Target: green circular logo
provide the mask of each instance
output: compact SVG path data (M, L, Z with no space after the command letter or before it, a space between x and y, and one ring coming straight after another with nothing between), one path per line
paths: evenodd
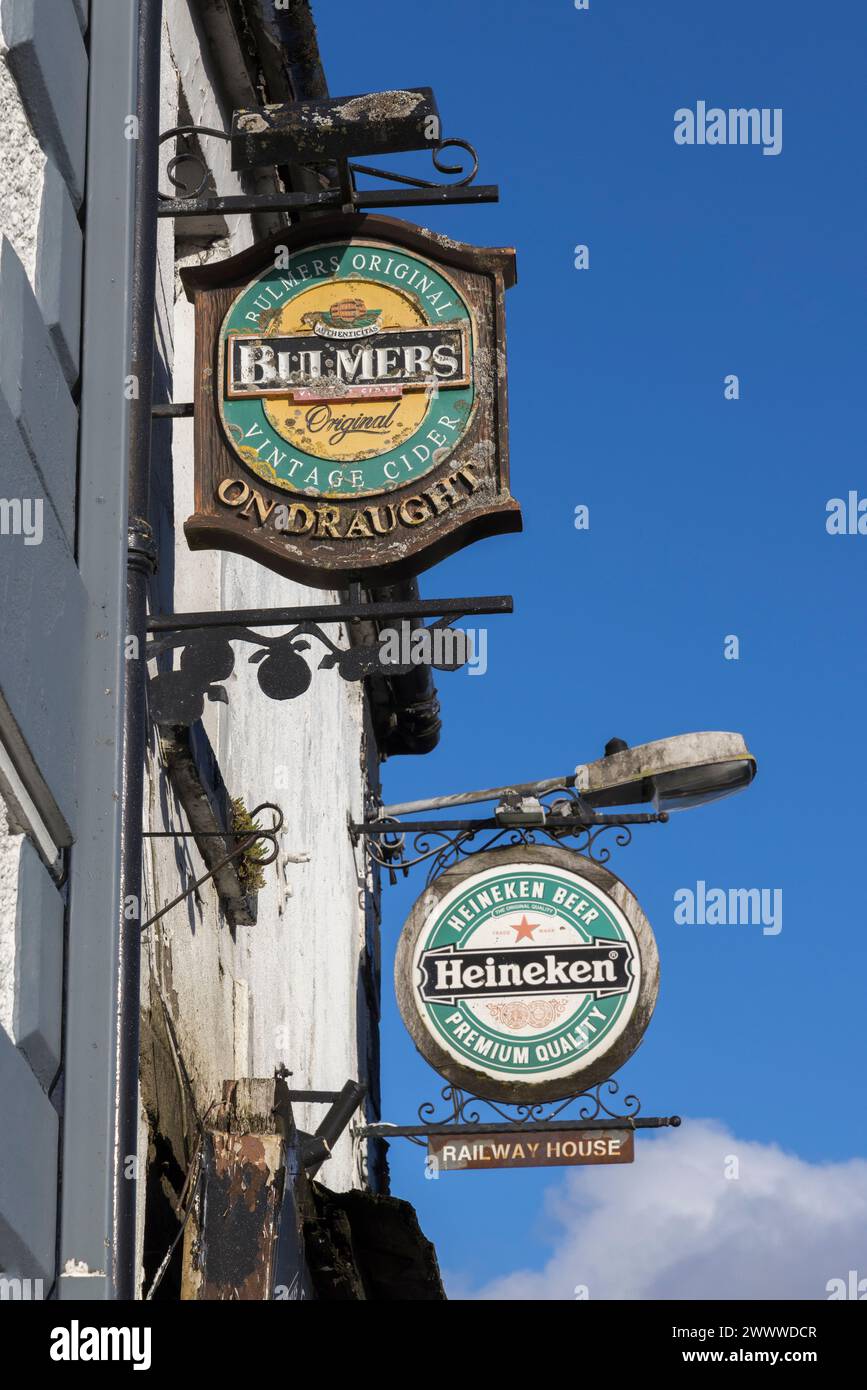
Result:
M467 303L441 268L392 244L339 239L303 249L266 271L238 295L223 321L220 338L221 416L229 444L248 470L277 487L310 497L351 498L387 493L418 480L445 461L464 435L473 413L473 324Z
M479 856L486 860L508 859L463 874L415 918L412 945L401 949L410 980L397 986L404 1017L420 1049L445 1076L495 1097L496 1090L516 1099L524 1088L567 1095L593 1080L605 1079L637 1046L655 1001L657 971L655 947L646 920L624 885L598 866L566 851L536 851L533 847ZM541 862L535 854L553 854L560 862Z

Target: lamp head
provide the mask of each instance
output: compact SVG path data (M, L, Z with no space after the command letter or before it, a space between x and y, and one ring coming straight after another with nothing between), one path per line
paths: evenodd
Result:
M671 811L689 808L725 797L748 786L755 776L757 764L740 734L727 732L702 732L679 735L630 748L618 739L609 741L604 758L576 768L576 789L592 808L653 802L658 811Z

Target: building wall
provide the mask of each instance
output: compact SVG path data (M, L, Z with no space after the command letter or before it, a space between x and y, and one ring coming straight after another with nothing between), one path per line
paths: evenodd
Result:
M11 522L0 536L0 1066L0 1275L38 1279L62 1298L111 1297L113 1289L111 1176L117 1023L115 1013L121 823L120 789L128 409L122 388L129 361L134 145L123 129L136 100L136 4L126 0L1 0L0 110L6 152L0 164L0 499L43 503L40 542L31 546ZM360 819L379 764L365 692L331 671L314 671L310 689L296 701L270 702L258 688L248 646L238 645L226 703L208 704L202 724L215 760L210 777L248 806L277 801L285 815L279 855L258 895L255 925L232 925L209 881L143 935L141 1164L184 1176L197 1126L227 1080L266 1076L286 1067L292 1089L338 1090L348 1078L370 1080L375 1114L378 1002L378 892L347 832L347 819ZM285 605L341 597L308 591L237 556L187 551L181 524L192 509L192 421L155 426L152 516L160 557L150 601L152 611ZM160 128L188 120L225 129L240 93L252 100L258 90L225 0L165 0ZM265 229L239 216L221 223L159 224L156 399L192 399L192 312L178 285L179 264L232 255ZM146 840L142 917L147 918L206 872L193 839L156 836ZM152 831L189 829L159 730L150 725L144 823ZM365 1158L345 1133L320 1177L338 1190L365 1182ZM202 144L220 192L241 191L224 144ZM322 1106L297 1106L295 1123L312 1131L323 1116ZM148 1241L144 1180L139 1186L140 1251Z
M338 1090L349 1079L368 1080L368 1055L375 1055L378 947L370 900L376 895L360 850L351 844L347 820L360 819L379 765L364 690L331 671L314 672L308 691L296 700L276 702L264 697L248 659L255 648L238 643L234 673L225 683L229 703L206 703L203 725L230 797L241 797L249 810L263 802L278 802L284 816L279 855L258 895L256 924L231 927L212 882L170 912L148 934L148 969L143 976L144 1105L149 1126L171 1141L178 1166L185 1167L197 1138L191 1108L201 1116L220 1097L223 1080L272 1076L277 1067L289 1069L291 1089ZM181 525L193 508L193 421L179 420L156 428L153 520L160 558L151 604L163 612L284 606L341 599L339 593L307 590L238 555L188 550ZM192 400L193 312L175 273L180 264L226 258L255 239L249 217L232 217L218 239L166 220L161 225L158 282L159 376L176 401ZM173 127L185 111L196 124L226 128L225 98L199 26L198 7L174 0L165 9L161 129ZM154 837L147 842L143 915L147 918L206 871L194 842ZM163 738L152 728L145 819L150 831L188 828L166 770ZM363 1181L363 1158L346 1132L320 1177L338 1190ZM222 142L202 140L220 192L241 191ZM323 1106L296 1105L297 1126L312 1131L323 1117ZM184 1103L178 1067L192 1083ZM330 630L336 641L347 642L346 630ZM309 666L320 659L313 643Z
M0 177L0 606L4 634L0 647L0 1099L0 1275L42 1281L31 1287L46 1294L54 1284L57 1202L65 900L65 852L80 828L75 756L80 684L77 677L89 598L76 561L76 503L82 241L79 223L85 190L85 115L88 80L86 0L56 0L50 11L31 0L4 0L0 9L0 117L4 146Z

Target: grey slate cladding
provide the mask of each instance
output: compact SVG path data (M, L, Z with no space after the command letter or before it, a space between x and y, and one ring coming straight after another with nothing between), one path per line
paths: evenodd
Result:
M76 456L78 415L36 300L22 265L10 243L4 237L0 251L0 391L16 423L42 483L36 490L48 498L63 528L71 551L74 545Z
M77 207L82 201L84 186L87 86L87 56L81 30L80 18L71 0L2 0L0 11L9 67L14 77L33 130L43 150L50 154L67 182L72 200Z
M64 180L49 157L45 168L39 226L35 281L36 295L43 317L68 384L73 388L79 375L82 262L83 240L77 217Z
M75 562L78 414L71 392L79 379L83 242L77 211L84 195L89 62L84 39L90 12L89 0L0 0L3 55L46 163L42 188L33 187L32 214L40 207L33 289L13 247L4 240L0 249L0 745L22 787L18 817L24 826L42 821L57 846L65 849L77 838L84 756L80 753L85 710L82 689L86 641L91 661L108 636L105 594L88 590ZM43 1281L46 1295L56 1276L59 1118L47 1094L60 1073L62 1041L65 901L39 855L52 849L42 833L18 841L12 1034L0 1032L0 1275ZM106 1267L105 1239L84 1251L95 1277ZM130 0L96 0L93 11L124 18ZM91 1120L91 1164L99 1165L99 1140ZM121 120L116 127L121 159L129 155ZM134 48L128 43L115 53L115 67ZM83 1292L89 1294L103 1279L84 1280ZM100 964L87 957L82 970L93 974ZM101 690L106 704L117 704L115 692ZM93 1070L96 1052L91 1042L86 1067ZM102 496L90 504L100 514Z
M45 502L43 509L43 537L40 545L25 545L23 535L0 536L0 611L3 623L3 640L0 644L0 735L21 768L33 760L46 785L44 798L37 793L38 807L57 843L69 844L77 823L76 751L81 717L81 668L89 603L66 538L52 506ZM2 462L2 496L10 498L44 499L44 490L4 393L0 389L0 458Z
M4 1031L0 1027L0 1093L3 1097L3 1125L0 1137L0 1256L4 1272L17 1277L43 1278L49 1285L53 1278L56 1222L55 1202L58 1125L57 1114L23 1057Z
M63 957L63 901L53 881L29 841L22 836L19 863L16 924L16 980L14 1015L15 1040L44 1088L49 1088L58 1069L60 1060Z

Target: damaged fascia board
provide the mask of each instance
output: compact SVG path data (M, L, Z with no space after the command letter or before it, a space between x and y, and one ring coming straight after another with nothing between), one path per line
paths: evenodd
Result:
M344 97L275 104L234 112L232 128L232 168L237 171L271 163L325 162L333 158L383 154L431 148L437 144L430 132L439 130L438 108L430 87L368 93Z
M296 1199L297 1190L305 1192L308 1186L297 1162L297 1138L285 1078L243 1078L223 1082L222 1102L205 1128L199 1196L185 1232L182 1299L199 1300L265 1301L282 1296L277 1290L282 1286L288 1295L290 1280L311 1291L301 1248L301 1220Z
M272 0L196 0L198 19L207 40L228 112L254 107L261 103L276 103L324 97L328 94L313 18L308 0L289 0L278 9ZM291 191L317 192L323 185L314 173L303 168L284 166L248 172L251 193L282 191L280 185ZM254 214L254 224L259 235L264 235L286 222L285 214Z
M313 99L327 96L328 92L309 0L283 0L278 8L272 0L232 0L251 47L255 50L261 69L261 83L267 101ZM256 105L258 100L254 97L252 101L236 102L235 107Z
M257 66L261 58L252 42L243 9L235 0L191 0L190 6L173 4L169 12L171 35L182 52L199 53L199 41L206 52L209 82L179 70L178 75L183 97L188 105L191 123L224 129L228 122L224 113L262 100L261 78ZM274 194L284 191L278 171L272 168L251 171L242 180L232 176L226 142L203 136L201 149L215 186L222 193ZM213 226L198 219L183 219L178 225L179 233L188 239L210 239L214 234ZM285 224L284 214L256 213L252 218L255 235L264 237ZM287 84L263 94L274 100L290 99L294 94Z

